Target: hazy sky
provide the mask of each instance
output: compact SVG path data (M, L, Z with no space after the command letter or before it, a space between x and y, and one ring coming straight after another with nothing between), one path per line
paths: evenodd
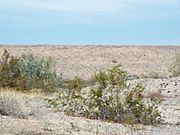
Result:
M173 44L180 45L180 0L0 0L0 44L151 44L156 45Z

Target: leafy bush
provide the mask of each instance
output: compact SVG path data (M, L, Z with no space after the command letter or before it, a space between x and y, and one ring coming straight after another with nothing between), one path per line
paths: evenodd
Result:
M3 87L16 87L18 84L18 80L20 80L21 76L19 69L19 63L18 65L19 59L16 57L8 55L10 54L6 51L8 50L4 50L4 52L1 58L0 63L0 86Z
M46 59L42 58L40 58L36 57L31 54L29 55L22 55L19 59L19 67L20 73L22 78L25 78L26 88L24 89L31 89L38 88L42 89L46 92L49 92L54 90L54 89L62 86L62 81L61 77L59 77L56 73L54 67L53 69L53 64L54 64L51 58Z
M46 92L50 92L54 90L62 85L62 79L56 73L54 68L53 67L53 62L51 58L47 59L36 57L32 55L23 55L20 57L10 56L6 49L4 52L1 58L0 63L0 87L6 87L15 88L19 90L30 90L35 88L38 89L42 89Z
M129 91L128 92L125 97L125 104L126 112L125 110L126 115L130 115L127 117L125 117L125 122L127 119L127 123L134 123L151 124L155 124L160 122L161 120L161 116L157 108L158 108L158 102L155 101L157 101L155 97L154 99L153 97L149 100L151 100L151 104L146 105L144 101L143 102L143 97L142 92L144 91L144 87L142 87L139 83L133 90Z
M93 119L98 119L108 121L112 121L120 123L135 124L155 124L161 122L161 118L160 114L157 109L157 102L152 99L150 103L146 105L143 99L142 93L144 89L141 85L137 85L134 89L130 90L125 80L126 78L126 72L122 71L118 65L106 71L102 71L98 72L95 76L96 80L95 84L89 88L83 87L85 88L79 87L69 87L72 89L67 88L66 90L60 92L59 96L53 99L48 99L50 106L54 107L60 111L63 111L69 115L77 116L81 116ZM73 86L78 86L79 79L75 78L76 79L71 81L77 84Z
M77 113L72 110L77 110L72 108L74 107L77 107L78 108L80 104L81 103L76 103L82 100L80 99L83 99L82 94L83 96L82 89L84 85L85 87L85 81L78 77L73 78L75 79L66 82L67 86L67 89L65 90L60 91L60 92L57 98L53 99L47 99L50 104L48 104L52 107L57 107L58 105L58 108L64 108L64 110L65 112L70 114L73 115L73 113Z
M67 87L69 90L77 90L77 91L82 89L85 85L85 81L80 78L76 76L73 80L66 81Z

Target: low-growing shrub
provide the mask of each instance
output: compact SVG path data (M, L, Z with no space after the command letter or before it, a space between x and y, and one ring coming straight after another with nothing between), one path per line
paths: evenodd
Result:
M106 88L107 87L106 84L107 86L108 77L105 71L99 71L99 73L97 74L95 74L95 78L98 83L99 83L102 88Z
M98 72L95 76L96 82L93 86L89 87L71 87L61 91L58 97L52 99L48 99L49 105L52 107L54 107L60 111L64 111L66 114L76 116L82 116L87 118L96 119L121 123L134 124L155 124L161 122L161 116L157 108L158 103L153 100L147 105L143 99L143 95L144 87L138 84L136 87L130 90L125 80L126 78L126 72L121 70L119 66L117 66L106 71L102 71ZM77 85L72 86L78 86L79 82L76 77L75 80L71 80Z
M156 98L151 97L153 98L149 99L151 100L151 103L147 105L145 103L143 100L143 97L142 92L144 91L144 87L142 87L139 83L133 90L129 91L128 92L125 97L125 101L126 115L128 114L129 116L124 118L126 123L132 123L151 124L155 124L161 122L161 116L157 108L158 107L158 103L156 99ZM127 119L127 122L126 121Z
M109 84L113 86L117 85L123 88L124 86L125 88L125 81L127 74L127 73L119 68L122 65L118 65L114 67L111 69L106 70L108 71L100 71L96 73L94 77L96 81L100 86L102 89L106 88Z
M85 81L80 78L76 76L73 80L70 80L66 81L67 87L67 89L72 90L81 90L85 85Z
M82 89L84 85L85 87L85 81L78 77L76 77L72 80L66 81L66 90L64 90L60 91L58 97L54 99L55 98L51 99L47 99L49 103L50 106L53 107L64 108L64 111L69 114L74 115L72 114L77 112L73 112L73 110L77 110L72 108L72 107L76 107L78 108L80 104L81 103L76 103L82 100L80 99L83 99L82 94L83 96Z
M59 77L56 73L54 67L53 69L54 63L51 58L42 58L36 57L31 54L29 55L22 55L19 59L19 67L20 73L22 78L25 79L25 89L42 89L46 92L50 92L54 90L56 88L58 88L62 86L62 81L61 77Z
M10 55L7 50L4 50L4 52L0 60L0 87L4 87L15 88L22 91L26 90L37 89L43 89L44 92L49 92L53 91L57 88L61 87L62 85L62 81L61 76L57 75L54 68L53 67L53 63L52 59L48 58L42 58L31 55L23 55L20 57L10 56Z
M22 97L16 95L2 94L1 92L0 97L0 114L6 116L10 116L20 118L25 118L28 114L27 108L26 107L23 101Z

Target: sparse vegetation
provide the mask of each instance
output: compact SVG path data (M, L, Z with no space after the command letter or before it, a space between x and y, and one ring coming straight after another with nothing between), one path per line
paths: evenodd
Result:
M17 95L14 93L2 93L1 91L0 96L0 114L6 116L10 116L20 118L24 118L28 115L28 111L24 103L24 101L23 97L19 96L21 95Z
M109 50L109 46L106 50L101 47L102 52L98 54L95 49L98 47L93 47L93 51L79 47L77 48L71 47L64 52L62 47L40 47L13 47L9 46L7 49L13 51L13 56L5 50L3 55L0 59L0 134L71 134L160 134L175 134L179 133L179 112L180 110L178 105L179 101L179 93L180 77L167 77L167 64L173 55L178 52L177 48L166 51L160 51L161 55L151 55L152 49L146 59L139 57L137 60L132 58L126 48ZM101 70L97 72L91 77L89 76L92 71L101 67L104 69L120 62L122 62L124 68L127 68L128 74L122 70L120 66L116 66L108 70ZM64 73L63 87L61 89L62 83L61 76L57 75L55 71L55 67L57 71ZM55 66L53 59L44 56L52 55L57 60L58 66ZM140 56L142 52L137 47L134 52ZM140 73L146 73L148 79L141 78ZM76 77L71 81L71 77L77 74L85 78ZM32 52L33 54L19 55L23 53ZM154 62L148 62L150 56L152 61L156 58ZM45 98L49 104L53 108L49 108ZM52 77L51 81L46 81ZM87 54L92 56L85 57ZM43 85L42 81L47 83ZM71 51L72 54L66 53ZM61 110L62 113L56 112ZM144 46L142 50L144 54ZM159 48L156 52L159 53ZM129 67L130 64L134 67ZM164 76L166 78L159 78ZM151 79L153 78L158 78L160 79ZM87 120L89 119L96 119L94 120ZM168 54L167 58L164 57ZM163 120L161 118L161 112ZM103 56L103 61L101 61ZM115 59L116 61L111 61Z
M7 50L4 50L4 52L1 58L0 63L0 87L4 87L15 88L18 90L24 91L24 90L28 91L32 89L43 89L44 92L49 92L54 91L54 90L62 85L62 79L56 73L54 68L53 67L53 63L52 59L48 58L47 59L43 58L36 57L32 55L23 55L20 57L10 56L10 55Z
M98 119L107 121L111 121L120 123L135 124L155 124L161 122L161 116L157 108L158 103L152 99L150 103L146 105L143 99L142 93L144 89L139 83L134 89L130 90L125 80L127 75L126 72L121 70L119 65L112 68L106 71L100 71L95 75L96 83L88 89L89 88L83 88L80 81L82 79L76 78L70 82L70 87L65 90L60 92L59 96L53 99L48 99L50 106L54 107L60 111L64 111L66 114L76 116L81 116L93 119ZM72 87L72 83L75 87Z
M161 118L160 114L157 109L157 104L156 100L152 100L151 99L152 103L147 105L144 103L142 93L144 89L141 85L137 85L133 90L130 90L128 85L126 84L127 74L125 71L121 70L120 65L119 65L105 71L100 71L95 74L93 78L94 82L88 90L86 87L85 81L77 77L76 76L74 80L66 81L66 85L65 90L62 90L57 98L51 99L48 100L50 105L57 108L61 111L63 111L70 115L78 116L82 116L93 119L97 119L122 123L135 124L139 123L142 124L154 124L160 122ZM62 83L61 78L57 76L55 71L52 67L53 63L52 59L45 59L33 56L34 55L23 55L19 57L10 56L6 49L5 49L0 62L0 81L1 87L6 87L15 88L20 90L42 89L46 92L52 91L56 88L60 87ZM4 98L6 99L1 101L3 107L5 105L4 103L10 104L8 98ZM1 112L5 114L9 115L12 111L3 112L4 110L2 107ZM11 99L13 103L19 104L13 99ZM18 110L18 104L17 107Z
M180 55L177 55L176 58L175 62L173 63L169 70L171 72L173 77L179 76L180 74Z

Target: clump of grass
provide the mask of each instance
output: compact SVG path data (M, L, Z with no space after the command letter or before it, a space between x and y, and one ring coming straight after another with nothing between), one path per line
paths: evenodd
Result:
M8 92L0 91L0 114L6 116L10 116L20 118L24 118L28 116L28 109L27 109L25 104L25 100L21 94L18 95L16 92Z
M14 135L41 135L43 134L37 131L32 131L27 129L23 129L16 134Z
M120 66L116 66L106 71L102 71L98 72L95 76L96 83L89 89L83 87L82 83L79 83L81 79L77 78L71 81L70 85L77 86L75 87L70 87L65 90L60 92L59 96L53 99L48 99L50 106L54 107L60 111L64 111L67 115L79 116L94 119L117 122L119 123L136 124L155 124L161 122L161 116L157 108L158 103L153 100L152 99L150 104L145 104L142 94L145 88L138 84L134 89L130 90L128 85L126 83L126 79L127 75L125 71L121 70Z
M11 56L10 55L6 49L5 49L3 54L0 60L0 87L7 88L5 87L12 88L16 88L17 90L24 91L29 91L32 89L43 89L44 92L51 92L58 88L62 86L62 81L61 76L57 75L53 66L54 63L51 58L42 58L31 55L23 55L19 57Z

